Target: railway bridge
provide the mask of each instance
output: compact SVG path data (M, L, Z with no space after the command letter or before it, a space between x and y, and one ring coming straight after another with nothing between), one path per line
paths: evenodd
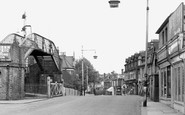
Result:
M33 33L25 37L15 33L12 33L4 38L0 43L0 99L12 100L15 99L20 99L24 98L26 92L27 93L31 93L46 94L47 92L47 77L50 76L52 82L53 81L62 82L61 65L61 60L59 54L59 52L54 43L50 40L36 33Z

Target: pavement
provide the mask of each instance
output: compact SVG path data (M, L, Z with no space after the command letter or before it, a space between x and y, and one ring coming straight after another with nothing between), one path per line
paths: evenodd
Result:
M142 108L141 112L142 110L142 115L184 115L184 114L180 112L165 104L158 102L154 102L150 100L148 100L147 103L147 107L142 107L141 110Z
M0 100L0 104L25 104L34 102L43 101L48 99L50 98L37 98L33 99L27 98L29 99L15 100Z

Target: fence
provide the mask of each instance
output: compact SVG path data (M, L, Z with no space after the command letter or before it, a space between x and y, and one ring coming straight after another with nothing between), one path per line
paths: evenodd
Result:
M80 92L76 90L69 88L65 88L62 83L56 83L58 82L52 83L51 84L51 80L49 76L47 79L47 81L48 97L51 98L49 97L60 96L67 96L71 95L72 96L76 96L80 95Z
M75 96L79 96L80 94L80 92L76 90L69 88L65 88L65 95L67 96L71 95Z

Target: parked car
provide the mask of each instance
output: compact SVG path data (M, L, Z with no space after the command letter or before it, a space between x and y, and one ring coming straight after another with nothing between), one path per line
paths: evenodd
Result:
M122 93L121 86L116 86L115 94L118 95L122 95Z

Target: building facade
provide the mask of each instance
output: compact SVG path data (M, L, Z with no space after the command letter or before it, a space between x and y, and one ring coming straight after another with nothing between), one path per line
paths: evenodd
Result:
M142 95L140 96L144 95L144 93L143 88L145 79L144 74L145 60L145 51L141 51L139 52L138 63L139 70L138 75L138 95Z
M138 65L138 55L139 57L138 53L136 53L130 57L128 57L125 61L126 65L125 63L125 73L124 71L125 78L124 76L125 83L127 86L127 93L130 93L130 91L134 89L135 90L131 93L135 94L138 94L138 74L139 70Z
M185 102L185 88L184 84L185 80L185 61L184 63L185 55L185 50L184 29L184 5L182 2L178 7L173 13L169 15L159 28L156 33L159 35L159 39L160 43L159 44L159 49L157 53L158 60L159 74L159 90L160 102L162 102L170 105L174 108L184 113L185 113L185 106L184 108Z
M157 60L157 53L156 53L158 50L159 40L157 39L152 39L154 40L150 40L152 41L148 43L148 49L147 54L148 52L147 60L147 64L148 70L147 74L148 74L147 78L148 86L149 91L148 94L151 100L158 102L159 100L159 81L158 83L159 79L158 73Z
M158 49L159 40L155 39L154 39L149 42L148 42L147 59L147 71L148 69L147 74L148 76L147 77L148 93L147 93L151 100L158 101L159 96L158 95L158 89L159 85L157 85L158 78L157 65L157 57L156 52ZM143 89L146 79L145 75L144 77L145 72L144 74L145 66L145 51L140 51L139 53L138 62L138 66L139 70L138 75L139 73L138 78L138 94L140 95L144 95L144 93Z
M134 94L143 95L144 95L144 91L143 90L144 84L146 80L145 73L144 74L145 64L145 51L141 51L138 53L136 53L130 57L126 59L125 63L125 82L127 85L129 89L134 88L135 90ZM159 85L156 85L158 80L157 63L157 57L156 52L158 49L159 40L155 39L154 39L149 42L148 43L148 47L147 54L148 52L147 60L147 64L148 72L147 70L148 78L147 76L148 90L148 94L151 99L155 101L158 101L159 97L157 91L158 93Z

